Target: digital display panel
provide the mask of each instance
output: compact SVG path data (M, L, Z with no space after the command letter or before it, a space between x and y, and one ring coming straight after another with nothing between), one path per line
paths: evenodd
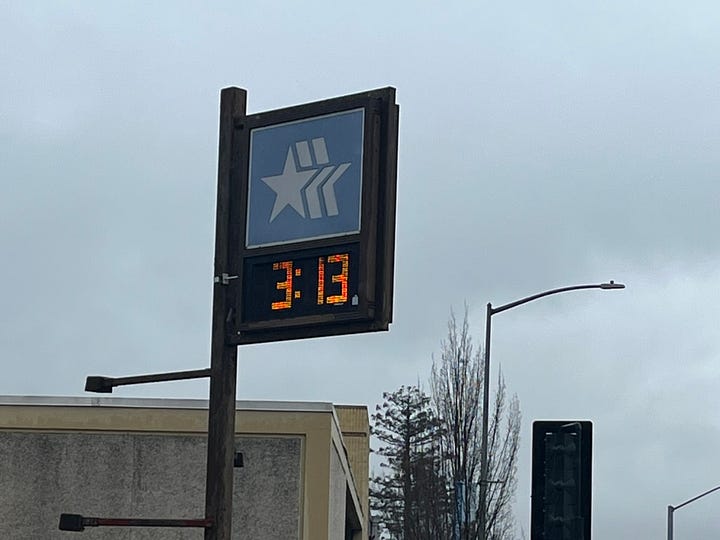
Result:
M359 309L358 271L359 245L355 243L321 248L246 258L244 264L245 287L244 296L247 300L244 306L243 320L250 323L269 320L337 313L350 313Z

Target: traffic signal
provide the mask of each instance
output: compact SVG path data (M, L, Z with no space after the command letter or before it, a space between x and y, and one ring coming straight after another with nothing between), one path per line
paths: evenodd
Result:
M590 540L591 528L592 448L592 421L533 421L532 452L532 493L531 516L531 540Z

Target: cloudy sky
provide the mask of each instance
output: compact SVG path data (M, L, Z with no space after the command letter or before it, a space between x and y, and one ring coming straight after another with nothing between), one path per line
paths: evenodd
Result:
M625 291L581 291L555 296L495 316L493 322L493 373L501 365L511 391L519 395L524 419L517 511L519 525L529 529L529 438L534 418L591 419L595 427L594 536L628 540L663 537L666 508L720 484L720 306L720 96L720 5L710 1L409 2L155 2L0 2L0 323L1 394L83 396L84 378L91 374L118 376L207 367L209 355L219 90L227 85L247 88L250 113L389 85L396 87L401 111L394 325L385 333L241 347L237 398L326 401L375 405L384 391L426 380L452 309L468 304L476 339L482 340L485 303L502 304L546 289L613 279L628 284ZM720 535L720 495L713 494L676 513L676 538L711 538ZM120 389L115 395L207 398L207 383L194 381Z

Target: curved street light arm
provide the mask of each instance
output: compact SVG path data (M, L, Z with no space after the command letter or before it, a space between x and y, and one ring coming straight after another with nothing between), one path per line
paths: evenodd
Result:
M607 283L568 286L554 289L535 294L507 304L497 307L490 306L489 311L491 315L507 310L532 301L543 297L564 292L583 289L621 289L625 288L625 284L616 283L612 280Z

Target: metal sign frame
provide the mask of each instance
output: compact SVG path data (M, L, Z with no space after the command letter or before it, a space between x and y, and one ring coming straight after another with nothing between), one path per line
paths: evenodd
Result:
M398 106L395 102L395 89L389 87L306 104L233 118L233 150L230 158L231 184L228 196L229 244L229 264L227 274L222 278L234 309L226 324L228 344L244 344L387 330L392 318L397 160ZM351 111L363 110L363 138L360 231L356 233L277 244L247 247L250 152L251 135L253 131ZM249 282L253 261L287 258L300 258L314 250L356 243L359 256L357 263L357 303L350 309L293 316L268 317L262 320L254 320L246 314L253 299L253 291L261 287L275 287L276 283Z

